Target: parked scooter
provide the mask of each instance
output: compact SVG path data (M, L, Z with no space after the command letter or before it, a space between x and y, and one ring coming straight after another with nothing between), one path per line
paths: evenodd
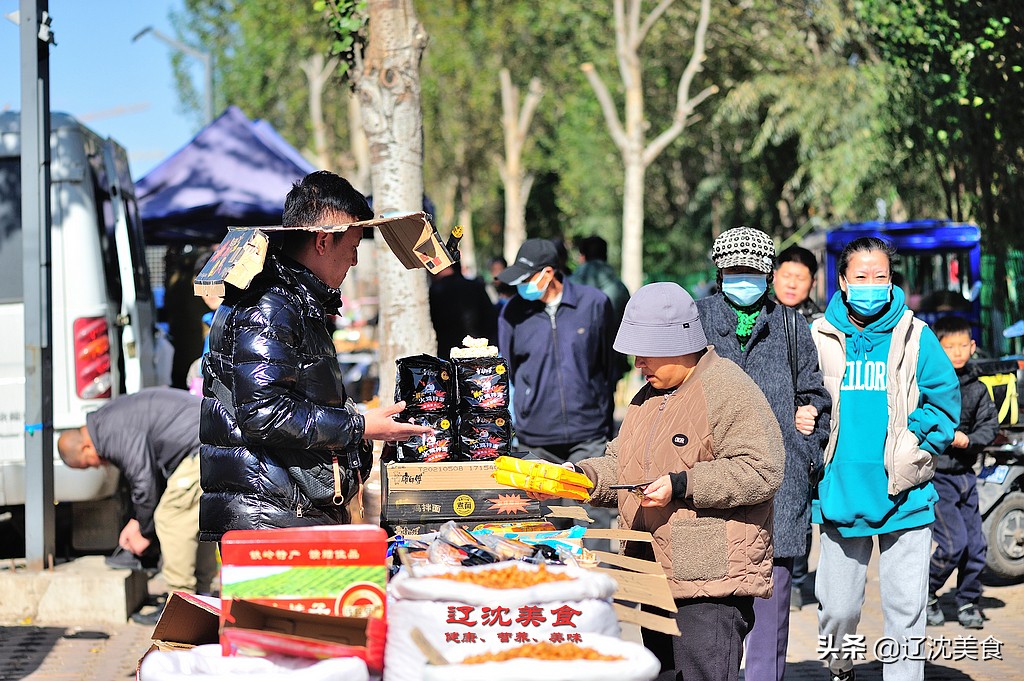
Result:
M977 486L979 505L987 546L986 577L999 581L1019 581L1024 578L1024 424L1018 420L1020 391L1016 389L1024 373L1021 362L982 363L986 372L1012 379L1002 384L1002 389L993 389L996 405L1002 425L996 440L984 450Z
M978 476L977 490L980 510L983 520L983 529L988 547L986 571L988 575L1000 580L1016 581L1024 577L1024 428L1017 427L1004 429L995 443L984 451L985 463Z

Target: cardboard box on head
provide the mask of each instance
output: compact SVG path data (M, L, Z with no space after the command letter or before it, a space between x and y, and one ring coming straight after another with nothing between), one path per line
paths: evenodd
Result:
M455 226L446 244L442 242L429 214L421 212L386 216L337 226L310 227L307 231L344 232L350 229L377 228L394 254L407 269L425 268L433 275L457 262L460 258L458 243L462 235L462 227ZM226 283L244 290L262 269L269 246L268 234L297 227L265 226L260 227L232 227L194 282L194 292L196 296L208 294L223 297Z

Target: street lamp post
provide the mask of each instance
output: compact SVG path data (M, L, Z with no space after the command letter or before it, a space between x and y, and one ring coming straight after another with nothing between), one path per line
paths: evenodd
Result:
M184 53L194 57L203 62L205 73L205 90L204 105L205 123L209 124L213 119L213 58L211 52L204 52L170 37L151 26L147 26L133 36L132 42L135 42L145 34L150 33L155 38Z

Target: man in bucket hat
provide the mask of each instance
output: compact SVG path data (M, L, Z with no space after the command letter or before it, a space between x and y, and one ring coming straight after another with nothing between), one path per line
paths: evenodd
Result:
M356 262L362 229L338 230L340 226L374 217L365 199L347 180L327 171L315 171L296 183L286 197L282 223L293 228L274 232L263 269L244 291L229 285L210 329L210 351L204 358L204 396L201 415L201 463L200 540L218 542L225 531L347 523L351 517L346 504L356 495L373 462L367 440L403 440L431 429L393 420L405 403L358 413L346 396L327 318L337 313L341 302L340 285Z
M661 562L678 609L674 616L682 635L675 637L642 628L643 643L661 659L663 671L675 670L677 678L738 680L743 639L753 624L753 600L771 595L772 499L783 477L784 453L779 427L761 391L736 364L720 357L707 342L696 305L688 293L675 283L645 285L629 300L613 346L618 352L633 356L646 381L629 406L619 434L602 457L582 460L576 466L595 483L590 504L619 506L620 526L653 533L655 542L626 542L624 554ZM632 489L613 490L611 485L633 485ZM650 607L666 617L674 615Z

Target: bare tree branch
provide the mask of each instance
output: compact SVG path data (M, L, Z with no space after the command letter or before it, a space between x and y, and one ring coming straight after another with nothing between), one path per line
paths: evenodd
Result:
M515 119L518 106L518 90L513 84L511 79L510 72L506 67L499 70L499 75L502 104L502 113L503 126L506 132L506 142L515 142L514 137L508 133L516 129Z
M525 206L534 182L535 176L533 173L528 173L524 175L522 185L520 189L520 205Z
M631 44L631 35L624 8L623 0L614 0L613 8L616 44L616 55L620 76L627 88L631 85L632 79L630 63L635 60L635 52Z
M673 5L674 0L663 0L648 16L638 30L634 37L636 48L642 44L653 25L665 12L669 6ZM639 1L635 4L639 5Z
M521 110L518 125L518 133L523 140L527 133L534 114L544 93L544 88L539 78L535 77L531 79L528 88L528 92Z
M678 110L672 124L649 144L642 155L645 166L650 164L688 125L698 119L688 117L694 108L710 96L720 91L716 84L706 88L692 99L685 103L681 115Z
M701 0L699 20L694 35L694 49L681 77L677 93L677 105L672 124L649 144L642 155L645 166L650 164L682 131L686 126L688 116L699 103L719 90L714 84L706 89L690 100L689 90L695 75L702 70L702 63L705 58L706 45L705 40L710 17L710 0Z
M607 88L600 77L596 72L592 64L585 62L581 67L599 102L612 138L620 151L625 151L627 147L627 140L625 132L619 119L617 109Z

